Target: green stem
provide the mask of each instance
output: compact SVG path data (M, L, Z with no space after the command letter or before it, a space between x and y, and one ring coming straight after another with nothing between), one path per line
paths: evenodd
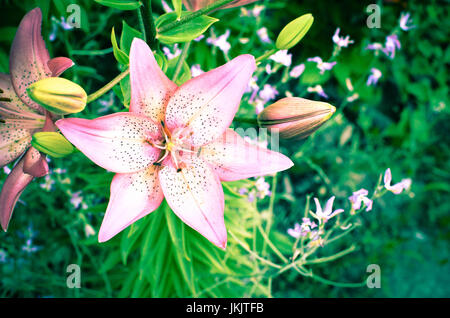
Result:
M277 176L279 176L275 173L272 179L271 191L272 193L271 198L270 196L269 209L268 218L266 224L265 231L268 235L269 234L271 229L272 223L274 205L275 201L276 192L277 180ZM263 251L263 255L265 254L267 242L265 241L264 240L262 251Z
M141 13L144 26L145 34L146 41L151 48L155 49L156 39L156 29L153 17L152 9L151 0L146 0L140 8Z
M85 55L90 56L99 55L103 55L108 54L113 52L113 47L99 50L73 50L71 51L72 55Z
M143 18L143 15L141 10L143 10L141 5L137 10L139 25L144 41L146 41L146 35L145 26Z
M230 231L229 232L230 234L237 243L246 251L255 258L266 264L275 268L280 269L281 267L281 266L270 261L260 256L256 253L251 250L247 245L240 240Z
M184 44L182 51L177 61L176 67L171 81L176 82L177 79L180 73L184 62L187 56L191 42L189 41Z
M126 68L128 69L121 73L112 80L107 84L95 92L89 95L88 94L87 103L89 103L97 99L103 95L117 84L124 78L129 74L129 68Z
M234 120L238 121L242 123L247 123L251 124L258 125L258 122L256 118L249 118L237 117L238 116L234 117Z
M257 58L256 58L255 62L258 63L264 60L277 52L278 50L277 48L273 48Z
M354 245L353 245L348 248L342 251L332 255L325 257L318 258L307 261L304 263L305 265L322 263L327 262L333 261L346 255L356 250L356 246Z
M167 24L158 29L158 33L163 33L190 21L202 15L206 14L219 8L235 0L218 0L203 8L186 15L177 20Z
M265 232L260 224L258 224L258 228L260 232L264 239L264 240L267 244L275 253L284 263L288 263L288 260L281 252L272 242Z
M320 282L337 287L341 287L354 288L362 287L366 285L366 281L365 281L358 283L346 283L330 281L331 280L326 279L315 274L312 274L310 277Z

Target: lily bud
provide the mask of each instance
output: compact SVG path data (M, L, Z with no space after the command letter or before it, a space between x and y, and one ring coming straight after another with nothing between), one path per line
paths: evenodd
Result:
M87 100L87 95L83 88L77 84L64 78L54 77L49 77L36 82L31 85L27 88L27 92L32 99L49 111L55 114L62 115L80 112L85 108Z
M297 44L306 34L312 25L314 20L313 16L310 14L306 14L297 18L286 25L282 30L278 36L275 45L277 49L282 50L286 50L291 48Z
M32 146L38 150L53 157L60 158L68 155L74 152L75 148L62 134L55 132L36 132L32 137Z
M335 107L327 103L309 100L303 98L293 97L288 97L282 99L267 107L258 115L258 122L260 126L272 130L278 130L281 139L300 139L305 138L315 131L332 116L336 109Z

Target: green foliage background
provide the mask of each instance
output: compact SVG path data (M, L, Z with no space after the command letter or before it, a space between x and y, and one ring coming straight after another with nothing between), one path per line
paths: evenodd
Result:
M353 82L361 98L348 105L317 132L302 143L281 143L283 153L288 154L296 164L292 169L278 175L277 192L274 203L272 241L284 252L289 253L293 241L286 235L286 230L301 219L308 194L319 197L321 202L335 194L337 198L335 206L349 208L347 197L360 188L373 189L381 173L388 167L392 169L395 181L407 176L414 181L409 195L387 195L375 202L373 211L361 215L361 225L340 243L343 248L355 242L358 250L333 262L315 266L314 272L333 281L359 282L365 278L367 264L379 264L382 272L382 289L344 288L327 285L290 271L267 280L269 270L258 263L238 245L236 241L253 240L256 245L263 244L254 229L263 222L270 203L268 199L255 206L230 190L240 185L232 184L226 187L226 224L233 232L226 253L220 251L195 232L181 223L165 205L105 244L98 244L96 236L85 236L86 223L98 231L107 204L111 174L96 166L80 153L61 159L51 159L51 167L65 169L65 173L50 175L54 183L50 192L42 188L45 179L35 180L22 195L7 233L0 233L0 249L7 253L6 261L0 264L0 295L4 297L243 297L450 297L449 230L449 130L448 69L450 60L449 37L449 7L447 1L377 1L382 8L381 29L368 29L365 23L367 1L262 1L267 7L261 19L241 18L238 9L217 11L211 15L221 20L212 27L217 35L230 28L231 57L244 53L261 56L268 47L259 41L255 31L265 25L272 40L287 22L304 13L312 13L315 19L313 26L301 43L290 51L295 65L313 56L329 57L333 51L331 37L338 26L343 34L350 34L355 43L342 51L333 70L322 77L308 67L300 79L281 83L278 74L268 80L282 93L287 89L295 96L315 97L306 93L306 86L322 84L330 97L328 101L339 109L348 93L345 84L345 78L362 79L358 85ZM51 56L68 56L77 64L63 76L78 83L89 93L99 88L118 74L120 70L112 53L110 37L112 26L119 35L124 22L138 30L136 11L119 11L88 0L52 1L6 1L1 2L0 47L0 72L8 72L9 49L19 22L28 10L40 5L44 15L43 32ZM374 58L373 53L364 50L368 43L381 42L397 24L401 11L410 11L416 28L399 35L402 46L393 61L383 57ZM52 17L67 16L66 6L76 2L82 7L82 29L64 32L59 29L55 42L48 41ZM200 64L205 71L225 63L225 56L202 41L192 45L187 61L189 65ZM124 109L119 97L111 93L102 99L114 98L112 106L105 110L99 100L89 104L81 116L91 118ZM82 289L66 288L66 266L73 263L82 267ZM371 66L379 68L384 74L377 86L368 88L364 84ZM75 208L69 201L73 193L81 191L87 209ZM22 249L31 230L34 234L33 244L40 250L28 254ZM240 116L254 116L254 110L244 99L240 111ZM163 14L159 0L155 2L154 14ZM238 41L241 36L251 40L244 45ZM319 253L327 254L332 247L325 246ZM1 183L7 176L1 171ZM119 85L114 91L121 96ZM268 253L270 260L277 257Z

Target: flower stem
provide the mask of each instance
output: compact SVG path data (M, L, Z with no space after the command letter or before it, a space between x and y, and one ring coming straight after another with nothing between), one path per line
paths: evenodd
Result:
M278 50L277 48L273 48L257 58L256 58L255 62L258 63L264 60L277 52Z
M178 59L174 73L172 79L173 82L176 82L182 68L184 62L187 56L191 42L189 41L184 44L182 51Z
M330 281L330 280L323 278L315 274L312 274L310 277L320 282L337 287L341 287L354 288L362 287L366 285L366 281L365 281L358 283L346 283Z
M112 80L107 84L95 92L89 95L88 94L87 103L89 103L97 99L103 95L122 80L124 78L129 74L129 68L128 68L123 72L121 73Z
M247 123L251 124L258 125L258 122L256 118L248 118L238 117L234 117L234 120L238 121L242 123Z
M318 258L306 261L307 262L304 262L305 265L323 263L332 261L344 256L356 250L356 246L354 245L353 245L348 248L335 254L325 257Z
M145 37L146 41L151 48L155 50L156 40L156 29L153 17L152 9L151 0L145 0L147 1L143 1L143 5L139 9L141 14L145 32Z
M160 29L156 30L160 33L166 32L172 29L190 21L202 15L206 14L219 8L235 0L218 0L206 6L205 7L184 16L177 20L167 24L163 26Z

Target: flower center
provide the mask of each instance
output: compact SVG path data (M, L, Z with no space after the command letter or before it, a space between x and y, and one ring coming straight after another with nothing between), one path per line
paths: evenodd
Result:
M194 153L194 151L190 145L185 142L186 138L192 134L183 134L182 130L171 132L166 128L163 122L161 122L162 132L163 136L163 140L161 143L157 143L149 142L152 146L162 150L160 157L154 164L157 165L161 165L166 158L170 156L177 170L179 171L187 165L185 163L188 158L190 154Z

